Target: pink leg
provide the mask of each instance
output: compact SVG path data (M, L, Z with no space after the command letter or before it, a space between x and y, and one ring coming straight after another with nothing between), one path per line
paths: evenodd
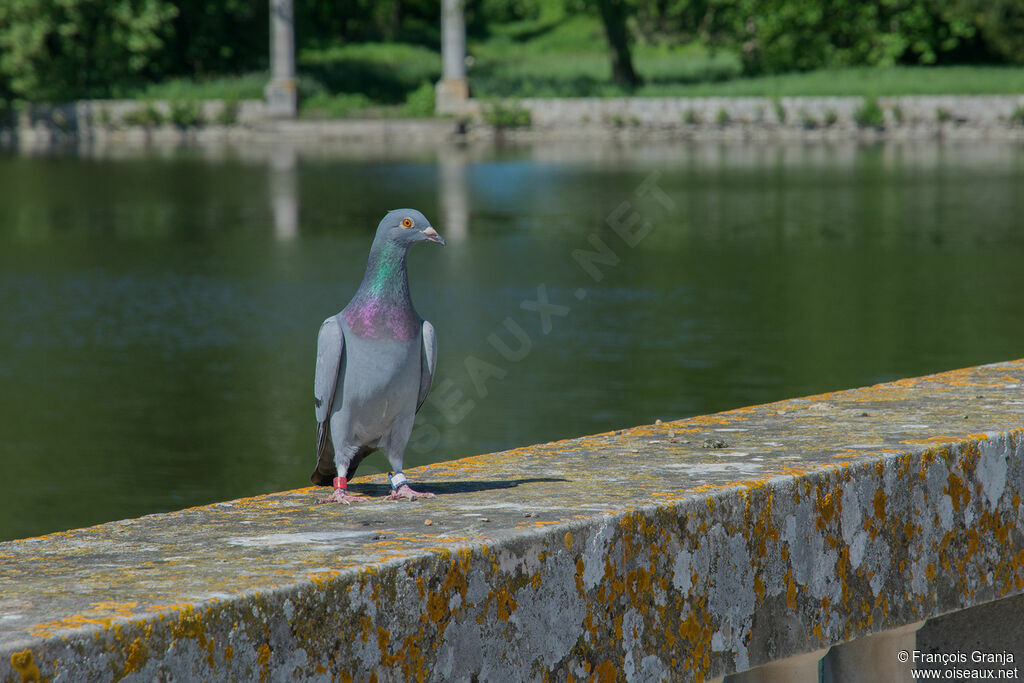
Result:
M426 492L419 492L415 491L407 484L402 483L397 490L391 492L384 500L387 501L393 501L402 499L415 500L421 498L431 498L435 497L435 494Z
M317 503L320 504L336 502L348 505L353 502L363 502L368 501L368 498L359 496L349 495L346 489L339 488L335 488L331 495L323 498L317 499Z

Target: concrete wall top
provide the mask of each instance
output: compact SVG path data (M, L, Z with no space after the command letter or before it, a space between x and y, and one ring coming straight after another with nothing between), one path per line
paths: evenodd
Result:
M409 470L412 479L439 497L411 504L314 505L319 490L307 488L133 519L0 544L0 680L84 680L365 679L375 672L382 680L581 678L701 680L1024 591L1024 366L1024 359L484 455ZM377 497L387 492L382 476L361 477L352 488Z

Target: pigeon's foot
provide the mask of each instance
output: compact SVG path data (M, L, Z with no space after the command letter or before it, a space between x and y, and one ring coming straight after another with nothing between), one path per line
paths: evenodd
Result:
M411 501L421 498L433 498L436 494L425 492L419 492L415 491L407 484L402 484L399 488L391 492L384 500L391 501L406 499Z
M359 496L349 495L345 489L337 488L333 490L332 494L324 498L317 499L317 504L322 504L334 502L341 503L347 505L353 502L365 502L369 500L368 498Z

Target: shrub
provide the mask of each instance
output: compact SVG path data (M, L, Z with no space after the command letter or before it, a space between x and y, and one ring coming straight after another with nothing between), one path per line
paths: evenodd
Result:
M683 120L685 124L692 125L698 125L702 122L699 112L692 109L688 109L683 116Z
M862 105L856 112L854 116L855 120L860 127L871 127L879 129L884 128L884 112L874 97L865 98Z
M838 120L838 116L836 112L832 109L828 109L825 114L823 123L826 127L830 127L836 124Z
M499 101L484 109L483 114L484 120L489 124L497 128L523 128L532 126L531 114L529 110L520 106L516 103L504 103Z
M101 126L107 128L113 127L113 120L108 108L102 105L99 109L97 117L97 123Z
M777 120L781 124L785 123L787 118L786 114L786 110L780 98L775 98L774 103L774 107Z
M227 126L234 125L237 121L240 104L237 99L229 98L223 101L222 107L213 120L218 124Z
M1011 122L1018 125L1024 125L1024 105L1018 105L1015 109L1011 115Z
M183 129L201 125L203 121L201 106L199 102L192 100L175 100L170 103L169 121L178 127Z
M429 82L425 82L410 93L406 98L403 109L407 115L415 117L432 117L435 112L435 105L436 93L435 86Z
M730 117L728 113L725 108L720 108L716 115L716 122L721 126L727 125L730 121Z
M148 102L143 105L123 115L122 119L125 124L149 127L163 124L167 120L164 116L156 107L152 102Z

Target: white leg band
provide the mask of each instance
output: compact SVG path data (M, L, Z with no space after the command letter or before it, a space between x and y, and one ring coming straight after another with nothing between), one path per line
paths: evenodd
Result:
M393 491L397 491L401 486L407 484L407 479L402 472L398 472L393 474L389 473L389 480Z

